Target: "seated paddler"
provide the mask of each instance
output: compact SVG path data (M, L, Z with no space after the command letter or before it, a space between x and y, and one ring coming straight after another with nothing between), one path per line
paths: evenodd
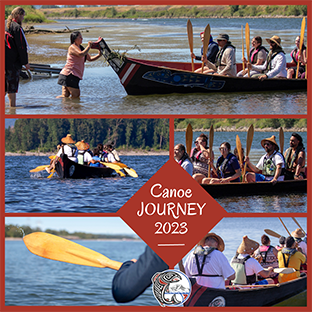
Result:
M78 164L84 165L88 165L89 162L92 161L92 156L89 150L90 147L88 143L83 140L80 141L76 143L76 146L78 150L78 154L77 158L78 160Z
M186 152L185 146L182 144L177 144L174 148L174 157L181 167L192 176L193 174L193 165L191 160L189 156Z

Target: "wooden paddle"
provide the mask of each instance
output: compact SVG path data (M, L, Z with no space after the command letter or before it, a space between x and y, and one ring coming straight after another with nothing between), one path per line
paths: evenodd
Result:
M248 130L247 135L246 152L246 156L249 156L250 151L253 139L254 133L254 128L251 124ZM243 179L246 183L245 176L247 168L247 162L246 162L244 167L243 176L244 179Z
M125 175L121 170L121 168L115 163L113 163L99 162L105 166L114 170L122 177L125 177Z
M294 217L292 217L293 220L302 231L304 234L305 236L306 234L305 232L300 225Z
M291 235L284 223L280 217L278 217L281 222L289 235L290 237Z
M249 25L250 24L246 23L245 30L246 46L246 52L248 60L249 64L250 62L250 32ZM250 77L250 72L249 68L247 68L248 70L248 77Z
M96 267L103 268L107 267L116 270L118 270L122 264L121 262L113 261L101 254L90 249L68 240L54 235L42 232L34 232L23 237L24 242L29 251L36 255L49 259L54 260L75 264Z
M191 154L193 137L193 130L191 124L189 123L186 129L185 137L186 143L186 151L189 156Z
M187 30L188 40L191 54L192 52L193 54L193 30L191 21L188 18L187 25ZM192 66L192 72L194 72L194 60L191 56Z
M243 25L241 25L241 29L242 43L242 58L243 62L242 67L243 65L243 70L245 70L244 54L244 38L243 29ZM248 51L247 52L248 54Z
M284 142L284 132L282 127L280 127L279 130L279 136L280 150L281 154L283 154Z
M210 160L211 162L212 157L212 153L214 136L214 129L212 124L209 131L209 159L210 161L209 160L208 171L208 175L209 179L211 175L211 167Z
M300 41L299 44L299 55L302 54L302 48L304 39L305 25L305 17L303 17L301 25ZM298 79L299 68L300 64L299 60L298 59L297 68L296 75L296 79Z
M204 35L203 52L203 56L206 56L207 54L208 47L210 38L210 25L208 24L205 29L204 31ZM202 62L202 74L203 72L204 66L204 62Z
M55 173L55 169L53 168L50 173L50 175L46 178L51 178L54 174Z
M264 229L264 232L269 235L277 238L281 238L279 237L283 236L269 229Z
M29 172L39 172L45 170L45 168L49 167L49 165L43 165L39 166L33 169L29 170Z
M243 157L243 153L242 148L241 141L238 135L236 137L236 148L238 152L240 166L242 167L243 165L244 160ZM245 177L242 177L242 181L243 179Z

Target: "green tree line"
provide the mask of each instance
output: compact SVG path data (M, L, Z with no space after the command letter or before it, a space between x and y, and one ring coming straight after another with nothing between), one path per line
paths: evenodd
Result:
M5 131L5 152L18 152L33 151L50 152L55 151L56 147L67 134L71 134L75 142L83 140L89 143L91 148L95 147L100 143L106 144L109 141L113 142L116 149L125 149L164 150L169 150L169 119L124 119L120 118L112 119L55 119L17 119L13 127L8 127Z
M111 234L94 234L82 232L75 232L71 233L65 230L61 230L59 231L51 229L46 229L45 233L53 234L54 235L66 237L71 236L78 237L81 239L137 239L137 237L133 235ZM15 225L11 224L5 224L5 237L17 238L21 238L25 235L32 234L30 233L37 232L42 232L41 228L40 227L30 228L32 227L26 225L20 226Z
M26 12L25 17L23 23L47 23L52 22L45 17L44 13L39 10L35 9L35 7L31 5L23 5L21 6L25 11ZM5 6L5 19L9 18L8 17L11 13L14 8L19 6L21 5L11 5L9 6Z
M239 119L235 118L223 119L183 119L175 119L175 130L184 130L190 122L194 130L195 129L209 129L212 124L215 129L223 127L234 127L237 129L243 127L249 127L252 123L255 128L261 129L268 128L279 129L277 128L283 127L285 130L293 128L299 128L299 129L307 127L307 119L297 119L293 118L281 119L272 118L256 119Z

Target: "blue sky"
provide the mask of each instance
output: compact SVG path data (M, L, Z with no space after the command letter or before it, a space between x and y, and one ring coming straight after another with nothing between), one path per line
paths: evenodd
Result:
M40 227L42 231L44 231L49 228L55 230L66 230L71 233L75 231L79 231L96 234L134 234L131 228L121 219L117 217L90 217L85 216L81 217L5 217L5 224L11 224L21 226L27 225L33 228L36 227Z

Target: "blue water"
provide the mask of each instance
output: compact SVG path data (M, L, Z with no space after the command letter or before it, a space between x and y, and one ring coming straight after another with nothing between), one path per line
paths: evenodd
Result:
M45 156L7 156L5 164L5 212L9 213L20 212L26 213L41 212L78 212L85 213L102 212L111 213L115 212L125 204L145 183L155 173L159 170L164 163L168 160L168 156L122 156L121 161L137 171L139 178L134 178L130 177L100 178L77 180L68 179L64 180L58 178L57 174L48 180L46 171L34 173L30 173L29 170L41 165L49 164L49 159Z
M245 197L241 196L226 198L217 198L216 200L226 211L231 213L236 212L248 213L253 212L263 212L267 213L274 212L278 213L281 212L285 213L298 212L303 213L307 212L307 193L301 194L288 194L272 195L268 196L264 195L248 196ZM246 151L246 144L247 132L225 132L214 132L213 150L215 155L215 163L220 154L219 147L225 141L230 143L232 153L236 145L236 135L239 135L243 149ZM253 140L249 156L252 163L256 165L261 156L265 153L260 143L262 139L275 135L277 143L279 144L279 136L278 132L254 132ZM185 145L185 132L176 131L174 140L175 144L181 143ZM284 132L284 152L289 146L289 140L292 132ZM305 147L306 146L307 138L307 132L297 132L302 136ZM199 136L202 132L193 132L193 142ZM209 138L209 131L204 132Z
M5 241L5 305L10 306L44 306L48 305L55 306L113 306L117 305L111 294L111 284L114 274L113 270L106 268L98 268L76 265L50 260L36 256L29 252L22 241ZM229 261L235 254L237 248L242 240L242 236L246 235L250 238L259 242L265 228L287 237L287 232L277 217L271 218L265 218L225 218L211 230L222 237L225 243L224 254ZM145 243L132 241L84 241L78 240L77 243L101 253L111 259L122 262L138 257L144 251ZM126 305L144 306L158 305L152 293L150 286L145 292L134 301ZM298 227L291 218L281 218L290 233ZM302 228L306 231L306 218L296 218ZM271 237L271 244L275 246L279 243L277 238ZM71 222L75 222L74 217ZM198 242L197 238L194 245ZM85 222L88 223L88 217Z
M61 88L57 83L57 77L36 79L21 82L17 99L17 109L10 109L6 105L5 114L140 114L287 114L305 114L307 110L307 95L305 91L219 94L221 93L183 95L179 94L148 96L128 96L114 71L106 65L105 59L101 58L91 63L87 62L83 79L80 84L81 90L81 96L79 100L61 99L55 99L61 92ZM47 25L36 25L35 28L64 29L66 25L71 29L88 27L88 32L83 32L84 45L90 40L95 41L100 35L106 40L111 49L122 52L128 51L127 56L142 59L190 62L190 53L186 30L187 19L152 19L124 20L59 20L55 23ZM221 19L192 19L194 38L194 53L199 56L201 45L199 34L209 22L211 29L211 33L215 37L220 33L228 33L231 41L236 47L236 58L239 63L242 57L241 26L248 22L250 27L250 37L259 35L266 39L278 34L281 38L288 62L291 61L290 54L294 46L294 41L301 29L301 18L265 19ZM47 42L46 46L36 40L37 36L28 36L28 41L30 45L30 59L45 56L49 58L46 62L57 67L64 67L69 40L69 34L51 34L44 37ZM53 56L62 56L63 61L53 62ZM51 42L57 44L52 47L47 46ZM136 44L141 50L132 49Z

